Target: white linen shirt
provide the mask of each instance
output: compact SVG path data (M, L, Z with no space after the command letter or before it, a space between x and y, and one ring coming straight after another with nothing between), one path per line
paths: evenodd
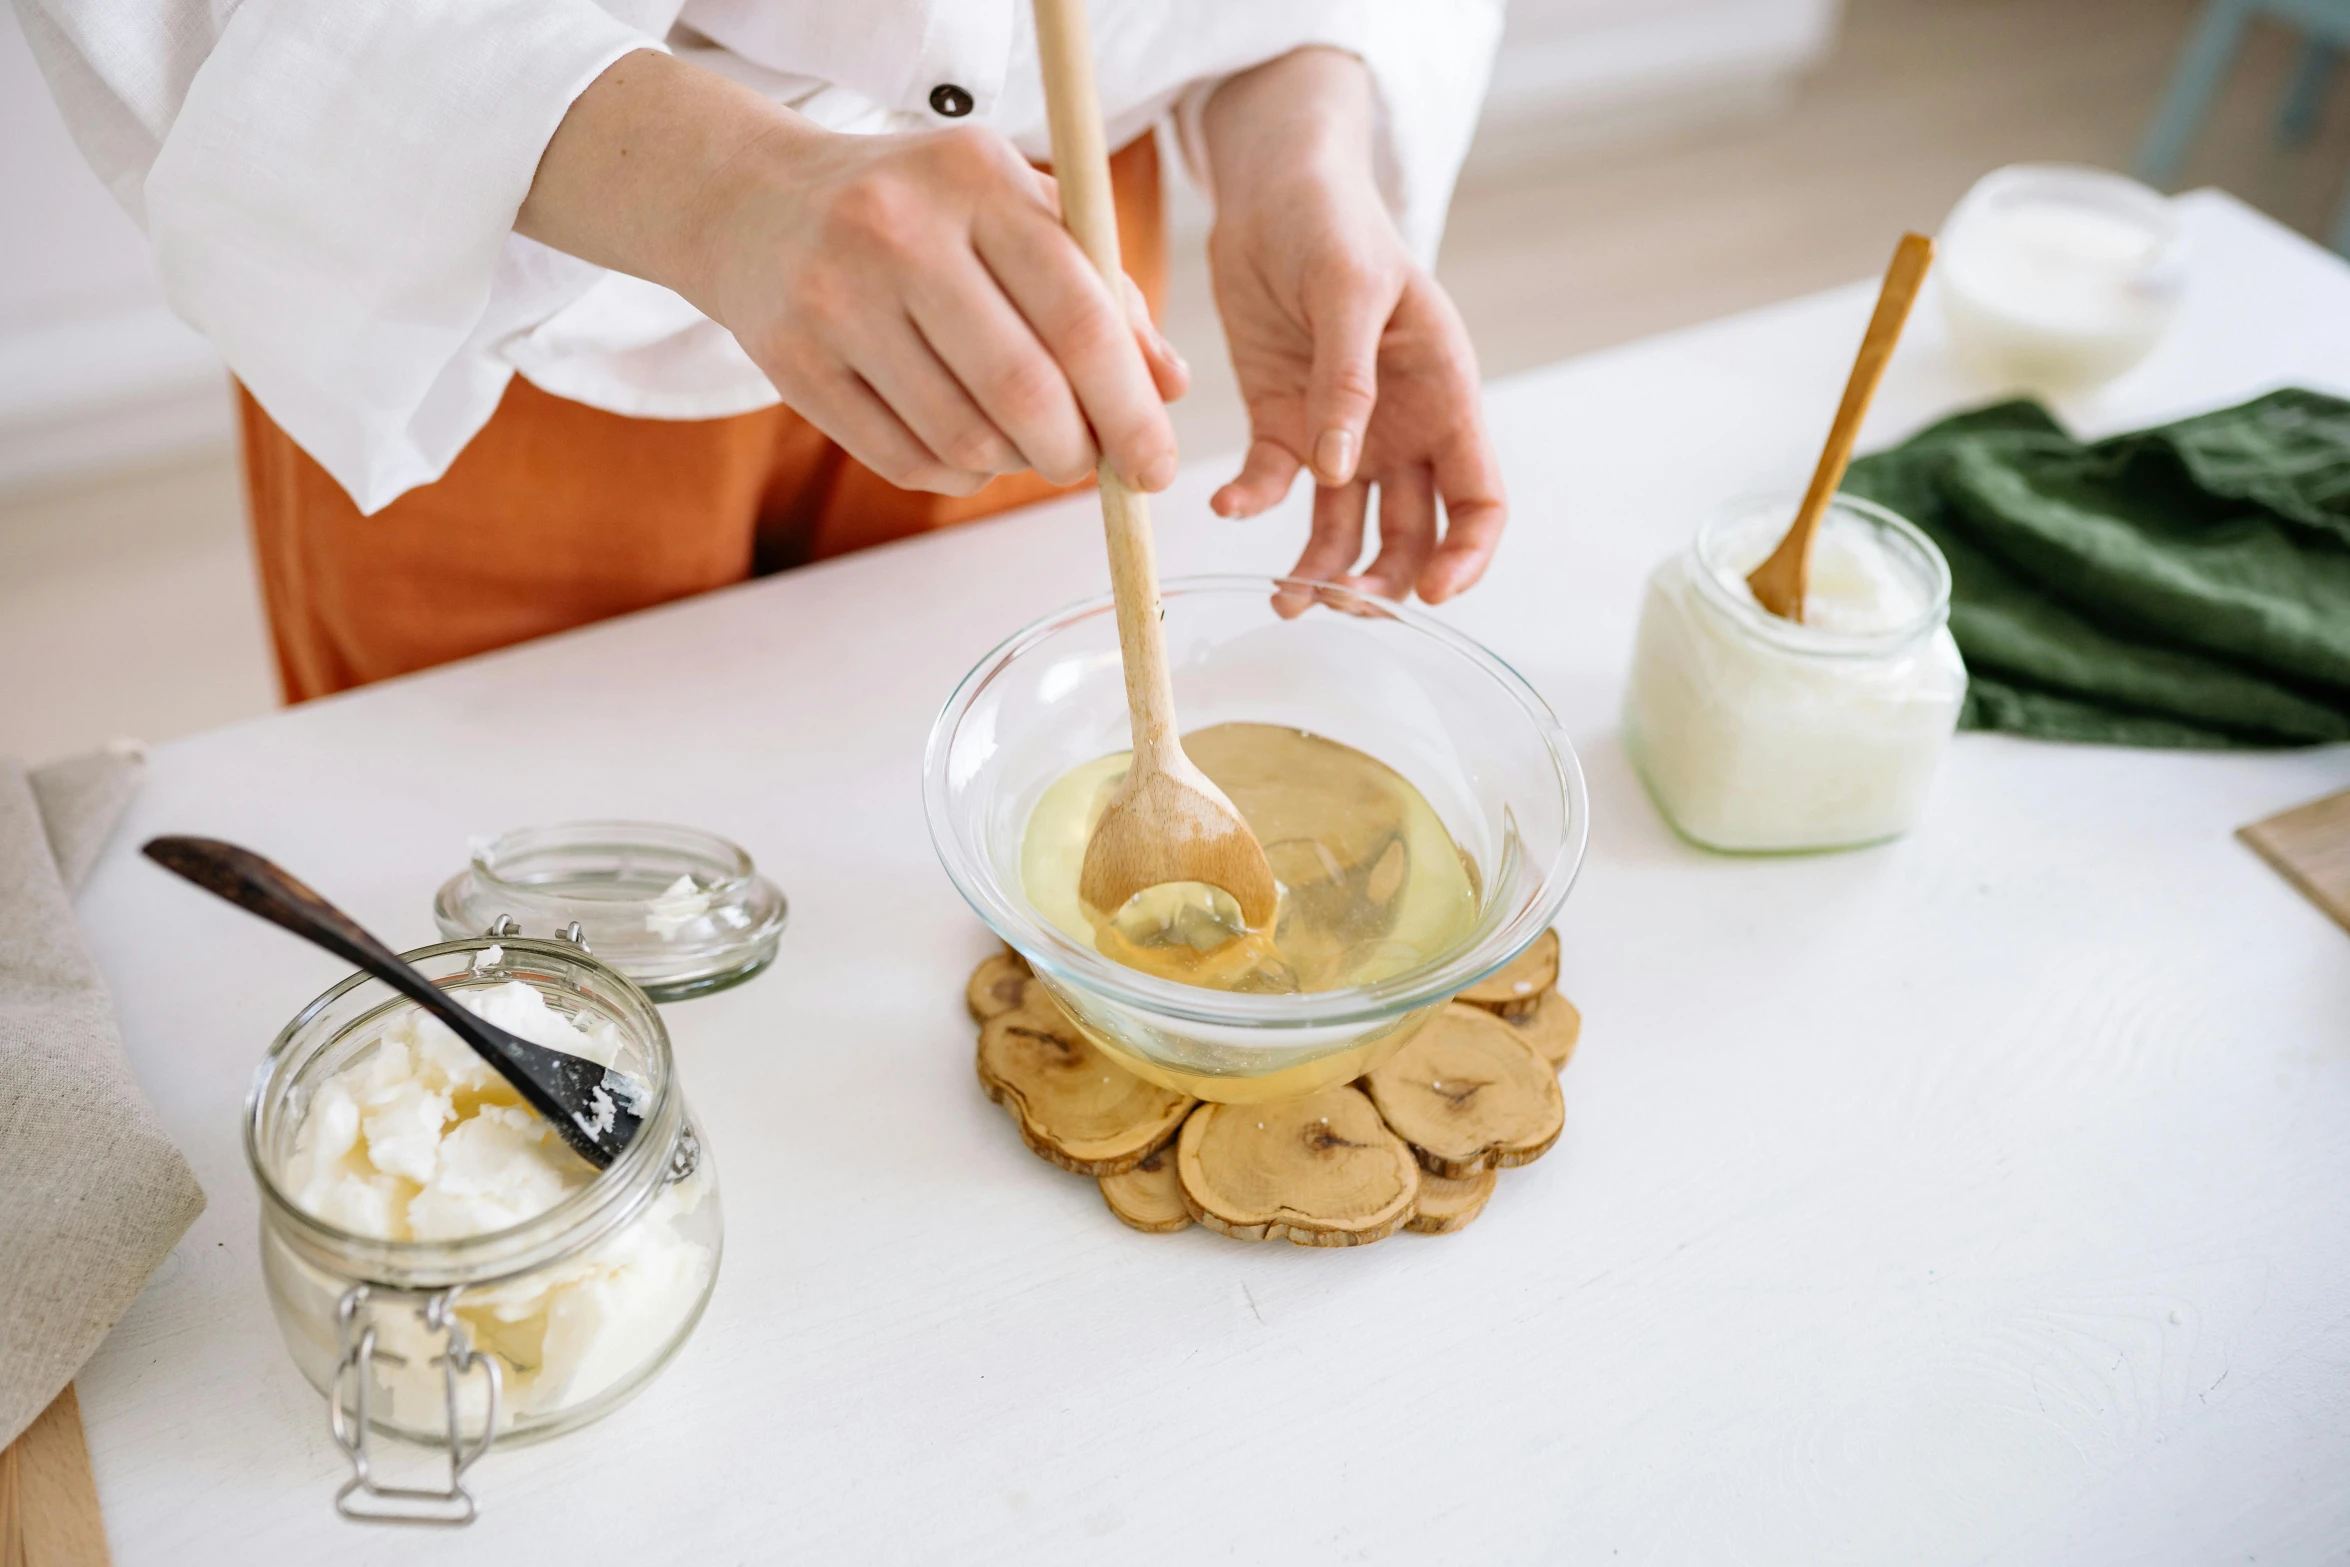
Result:
M170 304L209 339L263 408L369 512L440 476L490 417L514 373L552 393L624 415L679 419L721 417L776 403L778 394L730 335L670 290L569 257L511 232L542 152L574 98L628 51L657 47L730 75L837 132L891 132L967 123L991 124L1040 161L1050 153L1027 0L16 0L27 36L83 154L148 236ZM1174 113L1198 177L1197 111L1218 81L1305 43L1327 43L1363 58L1377 87L1381 186L1416 256L1431 261L1500 31L1500 0L1093 0L1097 76L1112 147Z

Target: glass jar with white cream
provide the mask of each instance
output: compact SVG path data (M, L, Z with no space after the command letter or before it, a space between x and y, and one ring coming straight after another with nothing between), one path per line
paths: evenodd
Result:
M1954 350L1962 362L2001 385L2051 394L2087 388L2115 377L2146 357L2176 314L2184 283L2180 221L2161 194L2119 174L2084 166L2013 165L1986 175L1954 208L1941 233L1936 283Z
M1938 548L1911 523L1872 503L1839 495L1823 519L1814 544L1804 621L1789 621L1762 609L1744 580L1784 533L1795 512L1793 500L1752 501L1732 506L1705 526L1690 549L1663 562L1648 579L1623 721L1627 747L1657 805L1678 832L1703 847L1734 852L1787 852L1859 846L1899 835L1917 818L1965 694L1965 669L1946 625L1951 577Z
M410 951L405 959L480 1015L537 1044L596 1060L633 1083L642 1130L608 1169L588 1166L457 1036L375 978L355 974L307 1005L280 1035L259 1068L248 1103L246 1150L262 1199L261 1246L267 1290L286 1341L304 1375L328 1397L333 1431L355 1466L336 1503L350 1517L465 1523L474 1512L464 1473L492 1444L550 1436L601 1417L643 1386L686 1341L708 1300L718 1268L723 1225L714 1170L679 1087L666 1028L640 987L572 942L474 938ZM398 1436L446 1450L447 1485L412 1489L384 1484L373 1471L370 1434Z

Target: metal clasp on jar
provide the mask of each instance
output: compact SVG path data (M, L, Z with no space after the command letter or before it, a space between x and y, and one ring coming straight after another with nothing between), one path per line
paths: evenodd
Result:
M502 914L484 930L485 937L492 940L518 939L522 936L521 926L512 914ZM580 923L575 919L554 933L554 939L568 943L584 953L591 952Z
M478 1515L474 1498L462 1483L466 1472L493 1446L503 1384L496 1358L476 1351L454 1309L461 1286L439 1291L414 1308L428 1331L444 1334L446 1347L430 1362L442 1366L449 1473L446 1489L386 1486L374 1480L370 1453L373 1365L378 1360L405 1366L406 1358L376 1349L376 1326L361 1315L369 1309L371 1289L362 1283L346 1291L337 1305L338 1362L329 1392L330 1426L335 1443L351 1458L354 1474L336 1493L335 1506L342 1515L357 1521L451 1526L468 1525ZM486 1399L480 1438L469 1447L462 1440L459 1379L478 1366L486 1379ZM346 1384L353 1389L346 1403Z
M684 1119L681 1123L671 1151L669 1166L664 1177L665 1184L676 1184L691 1178L698 1168L701 1152L697 1130L690 1119Z

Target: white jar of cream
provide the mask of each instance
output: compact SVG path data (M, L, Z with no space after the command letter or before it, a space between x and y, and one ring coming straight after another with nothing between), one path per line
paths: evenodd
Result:
M1655 802L1678 832L1703 847L1734 852L1785 852L1858 846L1897 836L1916 820L1965 694L1965 669L1946 624L1951 576L1933 541L1905 520L1874 504L1840 495L1830 507L1816 536L1803 623L1781 619L1760 607L1743 580L1780 539L1796 510L1793 499L1735 504L1706 525L1688 550L1664 562L1651 574L1642 608L1624 717L1626 745Z
M2015 165L1989 173L1957 205L1942 230L1937 285L1954 349L1963 363L2003 385L2049 393L2086 388L2117 376L2146 356L2174 317L2183 286L2179 220L2161 194L2115 173L2071 165Z

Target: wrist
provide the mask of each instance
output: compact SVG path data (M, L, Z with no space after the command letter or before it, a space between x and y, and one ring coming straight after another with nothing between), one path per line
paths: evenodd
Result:
M689 187L680 191L663 244L664 277L655 278L710 314L718 315L737 261L746 248L760 248L745 230L782 211L834 135L791 111L760 98L755 121L747 115L724 147L713 147Z
M1325 46L1306 46L1231 77L1215 89L1201 112L1200 135L1220 213L1292 200L1302 190L1322 191L1354 184L1374 191L1372 86L1367 68L1353 55Z
M609 68L574 101L544 153L515 223L515 231L598 265L648 279L696 299L718 283L729 230L757 182L772 182L790 144L818 131L803 119L738 84L658 51L632 52Z

